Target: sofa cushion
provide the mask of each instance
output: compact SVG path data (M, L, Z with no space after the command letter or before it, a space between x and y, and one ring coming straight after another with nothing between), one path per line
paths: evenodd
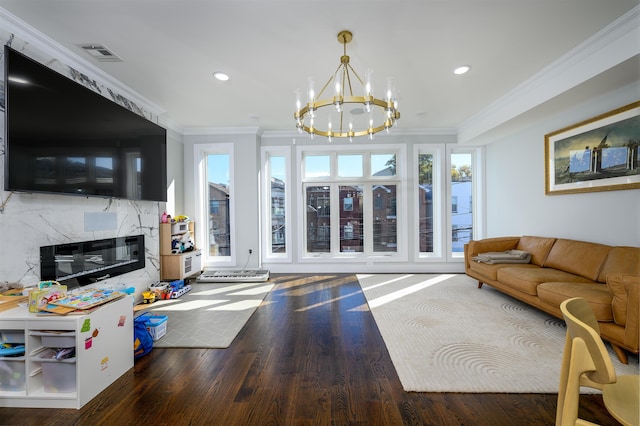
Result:
M597 281L604 283L607 281L607 276L612 273L619 273L640 276L640 247L630 247L618 246L616 247L612 247L599 274Z
M562 239L557 239L550 251L544 263L545 267L557 269L581 276L596 282L599 273L604 263L611 248L611 246L595 243Z
M518 265L501 268L497 270L497 280L521 292L534 296L538 296L537 288L540 283L549 282L563 282L586 283L594 283L591 280L559 270L548 268L535 267L523 268L524 265Z
M640 287L640 275L629 275L613 273L608 276L606 285L612 294L613 299L612 304L612 308L614 323L625 326L627 322L627 308L630 303L633 304L634 298L637 298L637 294Z
M502 268L514 266L514 264L503 263L501 264L490 264L474 261L469 262L469 269L474 272L475 272L488 279L493 280L497 280L497 271ZM518 264L518 266L523 267L530 267L537 268L539 267L534 265L528 264Z
M515 249L525 251L531 254L531 263L538 266L542 266L544 263L556 239L554 238L539 237L533 236L522 236Z
M599 322L613 322L612 301L613 296L605 284L597 283L550 282L546 282L539 285L537 288L539 298L549 304L558 307L564 300L575 297L580 297L585 299L589 304Z

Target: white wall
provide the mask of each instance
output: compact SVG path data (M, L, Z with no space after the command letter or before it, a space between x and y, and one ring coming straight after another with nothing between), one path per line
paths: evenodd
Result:
M545 196L544 157L544 135L554 131L631 103L639 98L639 89L637 83L577 105L570 109L531 123L524 129L487 145L486 152L487 236L522 235L534 235L558 237L616 245L640 246L640 189Z
M182 135L176 131L168 129L167 134L167 202L165 208L167 213L173 216L180 214L185 210L184 205L184 189L185 185L184 176L184 149L182 141Z
M206 249L204 232L206 228L202 222L208 219L202 200L197 200L198 195L195 189L197 180L195 166L197 161L193 147L200 146L224 145L233 144L233 149L232 157L231 202L232 219L231 228L231 259L223 264L222 267L247 268L255 269L259 267L260 239L260 194L259 187L260 169L259 160L260 154L258 129L245 129L237 132L232 129L210 131L211 134L192 134L183 136L184 148L184 202L183 209L176 214L185 214L196 221L196 245L202 249ZM249 257L249 248L254 253ZM197 206L202 206L201 212Z

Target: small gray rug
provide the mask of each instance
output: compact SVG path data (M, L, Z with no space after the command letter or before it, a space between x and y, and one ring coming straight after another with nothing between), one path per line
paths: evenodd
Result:
M477 290L477 282L463 274L427 275L409 275L378 274L374 275L357 275L372 313L384 340L403 387L407 391L433 392L498 393L557 393L562 355L566 332L564 321L551 316L501 293L487 285ZM628 365L621 364L610 350L618 374L638 374L638 356L630 356ZM584 392L595 392L584 387Z
M148 311L152 315L164 315L168 317L166 334L154 343L154 347L163 348L171 347L176 348L225 348L229 346L275 284L269 282L259 283L198 283L192 284L192 290L177 299L156 301Z

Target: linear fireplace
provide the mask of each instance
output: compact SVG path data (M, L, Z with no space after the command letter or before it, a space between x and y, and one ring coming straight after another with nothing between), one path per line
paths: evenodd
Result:
M89 284L145 267L145 255L144 234L135 236L119 237L106 239L63 244L40 247L41 280L55 280L71 288Z

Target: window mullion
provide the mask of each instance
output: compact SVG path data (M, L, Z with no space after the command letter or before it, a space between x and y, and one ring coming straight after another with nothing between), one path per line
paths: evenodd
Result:
M370 256L373 252L373 222L372 218L373 214L372 201L373 200L372 193L372 184L368 182L363 184L363 222L364 244L364 252L365 256Z
M332 183L331 186L331 255L340 254L340 183Z

